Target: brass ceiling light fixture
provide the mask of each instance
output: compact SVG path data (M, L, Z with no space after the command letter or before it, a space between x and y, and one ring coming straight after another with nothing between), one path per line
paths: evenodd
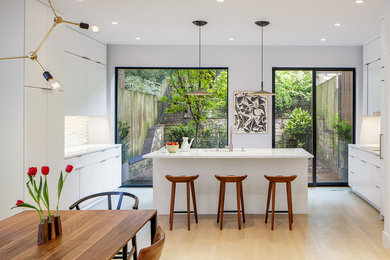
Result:
M199 73L201 73L200 68L201 70L201 61L202 55L201 50L202 52L201 45L201 27L207 24L207 22L205 21L198 20L191 22L195 25L198 26L199 30L199 40L198 44L199 60ZM201 78L199 75L199 83L198 88L196 91L187 93L184 95L195 96L212 96L213 94L209 92L201 90Z
M261 35L262 35L261 46L261 89L260 91L252 92L250 93L253 95L267 96L271 96L275 95L275 93L264 91L263 85L264 85L263 81L264 69L264 27L270 24L270 22L266 21L258 21L254 23L262 28Z
M10 57L0 58L0 60L21 59L29 59L36 62L41 69L42 69L44 78L45 78L48 83L50 89L57 90L59 90L61 87L60 83L54 79L50 72L44 69L44 68L38 59L38 52L50 35L56 26L62 23L65 23L77 26L83 29L88 30L89 28L89 24L83 22L77 23L65 20L64 21L62 17L58 16L52 4L51 0L48 0L51 9L54 15L54 22L52 26L38 46L35 50L36 51L31 51L28 55L24 56ZM98 31L94 26L94 32Z

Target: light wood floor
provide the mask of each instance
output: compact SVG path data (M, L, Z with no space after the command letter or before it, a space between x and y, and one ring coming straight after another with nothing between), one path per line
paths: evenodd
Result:
M243 226L242 230L238 230L236 215L227 213L224 222L224 230L220 231L216 223L216 215L203 215L199 217L199 223L195 224L192 216L191 231L187 231L186 224L186 216L182 214L175 215L173 231L169 231L168 216L159 216L159 224L163 226L166 232L166 243L161 260L208 259L300 259L362 259L366 260L377 259L390 259L390 250L383 247L381 239L383 227L383 222L379 220L379 213L346 188L310 188L309 193L309 215L295 215L294 219L293 230L289 232L287 215L277 215L274 232L270 230L270 224L266 225L264 221L264 215L247 215L247 221Z

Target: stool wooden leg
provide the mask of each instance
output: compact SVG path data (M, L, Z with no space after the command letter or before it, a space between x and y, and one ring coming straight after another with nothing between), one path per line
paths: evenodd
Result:
M292 230L292 213L291 192L291 184L287 182L286 184L287 196L288 209L289 225L289 229Z
M266 213L265 218L265 223L267 223L269 213L269 209L271 194L272 188L272 184L270 181L269 184L268 190L267 203L266 210L265 215Z
M218 205L217 219L217 223L219 223L220 213L221 209L221 205L222 197L221 198L222 190L222 182L220 182L219 194Z
M275 194L276 186L275 182L272 182L272 219L271 230L275 229L274 228L274 219L275 203Z
M242 211L243 223L245 223L245 215L244 204L243 191L242 182L240 182L240 193L241 201Z
M175 195L175 191L176 185L173 181L172 183L171 193L171 197L170 214L170 221L169 219L170 226L170 230L172 230L173 224L173 213L174 209Z
M241 216L240 218L241 214L240 209L241 209L240 202L240 196L241 192L240 191L240 186L238 181L236 184L237 201L237 211L238 215L237 213L238 219L238 229L241 230Z
M289 182L290 197L290 203L291 217L291 221L293 224L293 214L292 199L292 195L291 182Z
M191 181L191 189L193 204L195 219L196 223L198 223L198 219L197 210L196 201L195 192L194 183L195 182Z
M226 183L224 182L222 182L221 200L220 215L221 213L220 220L220 230L222 230L223 224L223 216L225 195L225 191Z
M187 195L187 220L188 230L190 230L190 183L188 182L186 183Z

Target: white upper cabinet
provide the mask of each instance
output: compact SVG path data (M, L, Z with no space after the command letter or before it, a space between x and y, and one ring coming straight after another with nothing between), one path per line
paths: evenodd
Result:
M106 116L106 67L105 63L106 51L106 46L72 29L65 27L67 31L67 35L73 44L65 47L66 61L66 86L65 93L65 115L70 116Z
M371 116L378 115L381 110L381 86L383 78L381 56L381 42L380 38L376 39L363 47L363 94L363 112L365 116Z

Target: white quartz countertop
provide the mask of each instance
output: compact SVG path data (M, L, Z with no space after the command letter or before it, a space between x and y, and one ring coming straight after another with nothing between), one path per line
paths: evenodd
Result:
M349 146L354 148L358 149L374 154L378 156L380 155L380 146L376 144L360 144L362 145L356 144L349 144Z
M120 144L85 144L83 145L73 146L65 148L65 159L67 159L78 156L96 152L98 151L110 149L115 148L120 146Z
M287 148L265 149L245 149L243 152L242 149L234 149L233 152L230 152L226 149L220 149L217 152L216 149L192 149L187 152L183 152L180 150L176 153L170 153L164 148L160 149L160 150L144 155L143 158L169 159L170 158L183 159L187 159L191 158L195 159L232 158L258 158L279 159L284 158L288 159L301 158L313 158L313 155L309 153L303 149L299 148Z

